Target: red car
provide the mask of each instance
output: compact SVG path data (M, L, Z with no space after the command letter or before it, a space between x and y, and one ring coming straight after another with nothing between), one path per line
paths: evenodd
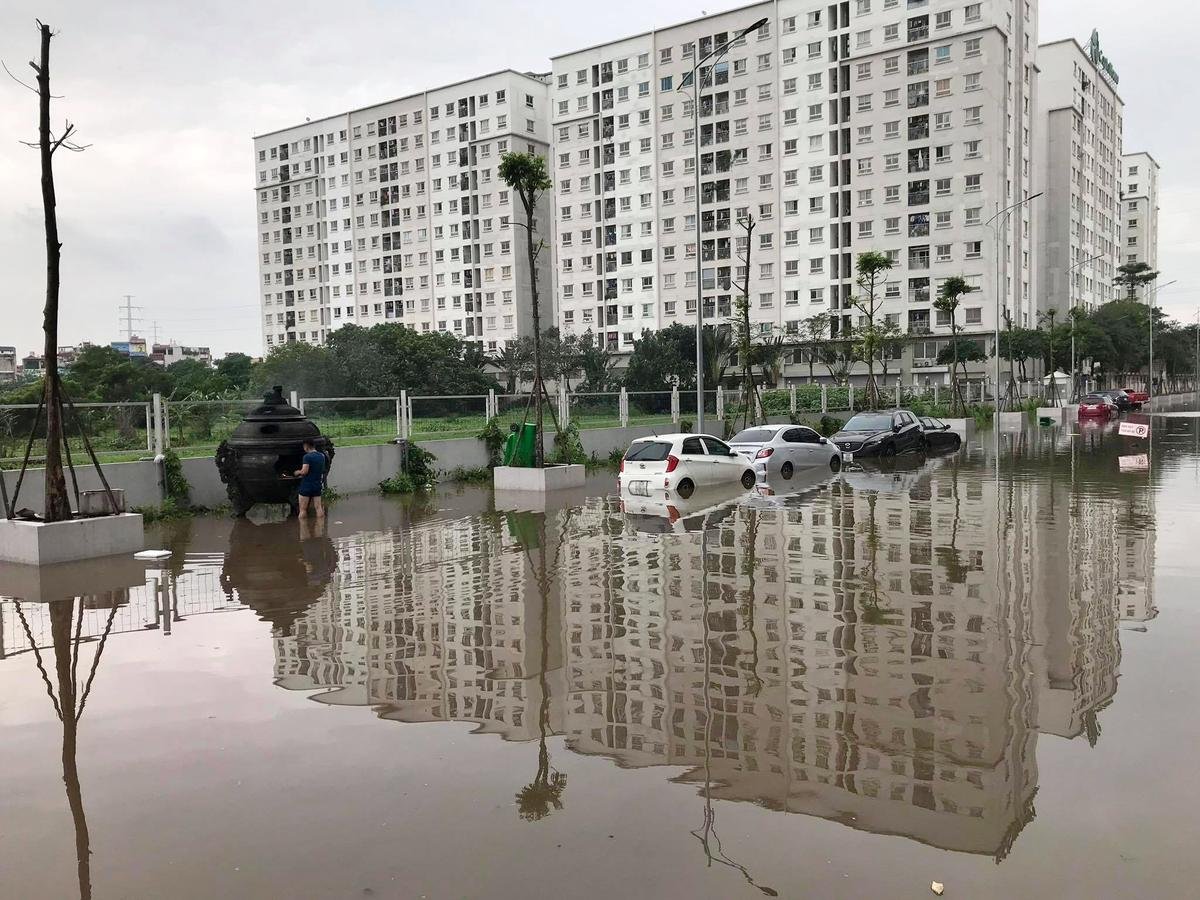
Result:
M1086 396L1081 399L1078 410L1078 418L1102 418L1107 419L1116 413L1116 408L1107 397L1092 394Z
M1129 388L1125 388L1124 390L1132 402L1138 406L1149 401L1149 396L1148 392Z

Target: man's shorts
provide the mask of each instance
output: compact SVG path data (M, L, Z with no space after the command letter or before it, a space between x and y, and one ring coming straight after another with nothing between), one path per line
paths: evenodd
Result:
M319 498L322 492L320 486L310 488L302 486L299 490L299 495L304 497L313 498Z

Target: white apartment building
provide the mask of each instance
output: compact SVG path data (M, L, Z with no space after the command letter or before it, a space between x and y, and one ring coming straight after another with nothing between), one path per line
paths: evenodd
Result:
M1032 3L866 0L829 4L803 0L773 0L555 57L552 61L551 111L557 239L556 276L562 329L600 332L610 348L627 352L643 330L695 322L697 252L701 256L705 321L723 322L730 316L744 276L741 220L749 213L756 219L749 269L751 319L763 333L795 334L801 321L823 311L835 316L835 333L853 325L854 257L867 250L887 251L896 262L886 286L885 316L913 335L930 335L913 348L914 365L930 367L950 323L931 308L944 277L963 274L980 290L965 297L958 325L985 336L994 326L997 284L1018 324L1034 323L1031 211L1022 206L996 234L985 225L994 213L1030 195L1035 103L1036 8ZM696 223L693 115L689 89L679 90L696 60L764 16L767 22L702 71L699 109L701 201L699 238Z
M1098 36L1094 35L1087 51L1072 38L1039 46L1038 63L1040 72L1038 142L1038 188L1046 192L1038 202L1040 289L1038 308L1042 311L1056 309L1061 316L1072 307L1093 308L1118 296L1113 280L1122 262L1120 209L1123 107L1110 66L1099 51Z
M364 326L394 321L424 332L443 331L494 350L519 333L529 332L529 268L525 251L524 210L497 175L501 155L512 150L548 155L547 86L545 77L506 70L258 136L254 140L264 350L292 341L323 343L331 332L347 322ZM537 259L547 319L554 321L549 253ZM534 221L535 236L549 235L549 200Z
M1124 242L1121 252L1121 264L1144 262L1156 271L1158 263L1157 256L1160 167L1154 158L1147 152L1124 154L1122 161L1122 186L1121 196Z

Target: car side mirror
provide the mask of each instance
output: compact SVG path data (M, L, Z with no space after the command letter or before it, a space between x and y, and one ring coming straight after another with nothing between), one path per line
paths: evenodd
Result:
M820 437L818 443L822 445L824 445L828 444L828 439L825 437Z
M893 423L892 428L893 433L899 433L901 429L901 425L898 423Z

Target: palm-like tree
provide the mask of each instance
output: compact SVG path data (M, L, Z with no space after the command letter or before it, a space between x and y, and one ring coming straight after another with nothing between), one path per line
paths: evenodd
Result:
M934 308L948 315L952 331L952 378L953 410L961 415L965 411L966 405L962 395L959 379L960 351L956 313L963 295L978 289L970 284L961 276L951 276L944 281L938 296L934 303Z
M1132 301L1137 299L1137 289L1150 283L1157 279L1159 273L1144 262L1125 263L1118 268L1118 274L1113 281L1127 290L1126 299Z

